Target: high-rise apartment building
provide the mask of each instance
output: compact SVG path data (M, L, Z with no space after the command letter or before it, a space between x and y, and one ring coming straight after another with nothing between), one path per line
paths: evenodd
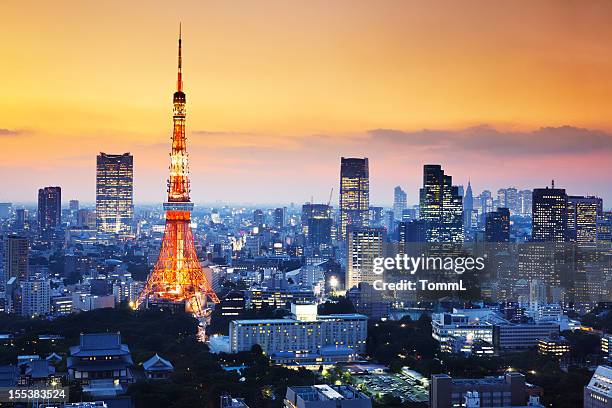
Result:
M376 280L381 278L374 273L374 259L383 256L384 252L385 228L356 228L352 226L348 228L348 243L346 284L346 288L349 289L363 282L372 284Z
M39 231L44 235L48 235L61 226L61 187L45 187L38 190L38 221Z
M396 221L402 221L402 215L403 211L407 206L407 193L399 186L394 187L394 202L393 207L394 217Z
M356 228L369 226L369 169L368 158L347 158L341 157L340 185L340 220L339 239L346 240L348 233L347 229L350 224Z
M50 294L50 282L48 279L40 278L33 278L23 281L21 284L22 295L21 314L28 317L43 316L49 314L51 309Z
M425 237L427 242L453 242L458 243L464 241L463 220L463 198L460 193L458 187L452 185L452 177L445 174L440 165L424 165L423 187L420 190L420 219L425 222Z
M119 234L131 234L133 215L133 157L130 153L118 154L111 154L101 153L97 157L96 192L96 200L97 230L104 233Z
M3 287L10 278L15 277L20 281L28 279L29 261L28 262L29 246L28 238L26 237L15 235L9 235L5 238L3 247L4 249L3 257L4 263L4 278L1 283Z

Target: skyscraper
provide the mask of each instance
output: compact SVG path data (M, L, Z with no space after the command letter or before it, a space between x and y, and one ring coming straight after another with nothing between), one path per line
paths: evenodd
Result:
M452 186L452 176L445 175L440 165L424 165L423 187L420 190L420 219L425 222L425 237L427 242L453 242L458 243L464 241L463 220L463 201L457 186Z
M369 225L369 169L368 158L347 158L341 157L340 185L340 229L339 233L341 241L347 239L347 228L350 224L356 227L365 227Z
M302 206L302 213L301 218L303 231L307 237L308 244L316 250L320 250L323 246L327 247L331 246L331 238L333 221L331 217L331 207L326 204L321 204L307 203Z
M510 188L498 189L498 207L503 208L508 208L512 214L519 213L519 205L518 192L515 187L508 187Z
M356 228L351 225L348 229L348 256L346 280L346 288L349 289L363 282L372 284L376 279L380 279L379 275L375 275L373 271L374 263L374 258L382 257L384 252L383 248L386 229L382 228L368 228L370 227Z
M464 224L465 229L468 230L472 228L472 214L474 207L474 202L472 189L470 180L468 182L468 186L467 186L463 200Z
M4 241L4 252L3 256L4 260L4 277L1 283L3 287L10 278L15 277L21 281L27 279L29 266L28 256L29 252L29 243L27 237L16 235L7 235Z
M571 242L576 242L579 246L586 247L592 247L596 245L597 239L597 218L602 216L603 206L602 198L597 197L569 196L567 210L567 240Z
M532 208L532 190L520 190L518 194L518 204L519 214L523 215L527 215L531 214Z
M320 218L331 219L331 206L326 204L305 203L302 207L301 219L302 227L302 232L307 235L308 233L308 224L310 219L315 218Z
M403 211L407 206L407 193L399 186L394 187L394 202L393 207L394 217L396 221L402 221L402 216Z
M74 199L69 201L69 210L74 213L76 213L79 209L79 201Z
M61 226L61 187L45 187L39 190L38 195L38 219L39 231L45 236Z
M282 207L284 208L276 208L274 211L274 225L277 229L281 229L284 227L285 223L286 208Z
M536 242L556 242L558 243L566 241L568 220L567 209L568 198L565 189L556 189L553 184L553 188L533 189L532 210L532 240Z
M485 232L485 241L488 242L501 243L510 241L510 212L508 208L498 208L497 211L486 213Z
M133 157L130 153L118 154L107 154L102 152L97 157L96 192L96 202L97 228L99 232L118 234L129 234L132 228L133 210Z

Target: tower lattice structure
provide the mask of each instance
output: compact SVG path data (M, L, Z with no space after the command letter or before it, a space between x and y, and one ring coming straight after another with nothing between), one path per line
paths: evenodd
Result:
M136 303L136 308L148 301L161 300L176 302L186 302L186 309L198 317L203 317L208 314L207 301L220 302L212 288L197 257L193 234L190 225L193 204L190 199L190 185L188 175L188 156L186 148L185 122L186 114L186 97L183 91L182 70L182 52L181 35L179 35L177 89L173 96L173 128L170 173L168 181L168 198L164 205L166 216L165 230L159 257Z

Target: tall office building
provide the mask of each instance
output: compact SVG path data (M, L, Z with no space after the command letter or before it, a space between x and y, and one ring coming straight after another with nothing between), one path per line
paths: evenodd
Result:
M427 242L453 242L458 243L464 241L463 220L463 198L460 194L458 186L452 186L452 177L445 174L440 165L424 165L423 187L420 190L420 219L425 222L425 237Z
M111 154L101 153L97 156L96 199L97 228L99 232L118 234L129 234L132 228L133 212L133 157L130 153L118 154Z
M463 200L464 225L466 230L472 229L472 214L474 207L474 202L473 193L470 180L468 184Z
M498 192L498 207L504 208L508 208L512 214L519 213L519 206L518 191L514 186L509 188L499 189Z
M394 217L396 221L402 221L402 217L403 211L407 206L407 193L399 186L394 187L394 202L393 207Z
M339 236L341 240L346 240L348 234L347 227L350 225L357 227L367 227L369 224L369 169L368 158L347 158L341 157L340 185L340 227Z
M61 226L61 187L45 187L41 189L39 189L38 195L38 219L39 231L43 234L48 234L53 232L53 231Z
M518 207L520 215L530 215L532 210L532 190L520 190L518 194Z
M385 228L368 228L370 227L359 228L351 227L348 228L348 243L346 283L346 288L349 289L363 282L372 284L375 280L380 279L380 276L374 274L373 269L374 263L374 259L383 256L384 252Z
M553 184L553 188L533 189L532 206L532 240L536 242L556 242L558 243L566 241L568 218L567 214L568 198L565 189L556 189Z
M265 223L266 217L265 218L265 214L261 209L257 209L253 211L253 223L258 226L261 227L266 224Z
M575 242L579 245L585 247L592 247L596 245L597 239L597 219L603 214L603 202L601 198L597 197L569 196L567 203L567 240L571 242Z
M286 208L284 207L282 208L276 208L273 215L274 221L274 226L279 229L282 229L285 225L285 220Z
M485 232L485 241L488 242L501 243L510 241L510 210L507 208L498 208L497 211L486 213Z
M78 212L79 208L79 201L74 199L69 201L69 210L73 213L74 213Z
M29 251L29 247L28 238L26 237L15 235L9 235L5 238L3 247L4 249L3 257L4 263L4 277L1 283L3 287L10 278L14 277L21 281L27 279L28 275L29 265L28 257Z
M11 217L12 211L12 203L0 203L0 219L7 219Z
M21 231L25 230L28 225L28 210L27 210L23 208L20 208L15 210L15 228L16 230L21 232Z

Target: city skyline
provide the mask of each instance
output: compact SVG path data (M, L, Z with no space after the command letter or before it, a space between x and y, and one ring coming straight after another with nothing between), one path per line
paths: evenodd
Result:
M309 4L209 5L203 10L188 2L180 15L169 6L123 7L119 17L82 2L69 7L41 6L25 15L26 8L7 6L5 30L14 38L6 48L6 62L0 69L3 92L0 102L0 149L11 152L27 144L28 155L6 155L0 168L6 186L0 200L33 203L38 187L60 184L66 197L92 203L95 195L95 156L101 152L134 154L134 202L162 203L165 192L157 187L165 180L166 145L171 133L167 92L172 89L171 41L181 19L189 40L184 45L191 58L185 68L192 95L188 132L195 203L271 203L270 196L281 202L326 201L331 187L338 188L335 178L341 156L370 158L371 203L392 203L392 188L400 184L408 194L408 203L416 204L422 165L441 162L463 186L470 180L477 191L512 186L532 189L548 185L553 178L572 194L602 196L606 202L612 198L612 188L604 178L612 169L608 156L612 148L612 122L608 105L612 90L606 76L612 64L609 21L612 4L594 1L587 6L541 2L536 5L499 5L475 2L462 6L462 14L453 3L425 4L391 2L380 5L317 2ZM49 22L72 29L53 30Z

